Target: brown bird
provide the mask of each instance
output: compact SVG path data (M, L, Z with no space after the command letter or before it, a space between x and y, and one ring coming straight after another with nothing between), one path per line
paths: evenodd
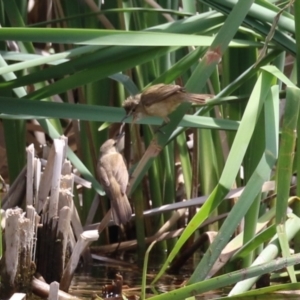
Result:
M182 102L191 102L203 105L205 104L205 100L210 98L213 96L209 94L199 94L187 93L184 88L178 85L172 85L158 84L152 86L147 89L142 93L134 96L131 96L124 101L123 106L128 116L133 114L133 122L145 116L158 116L164 119L165 123L168 123L169 121L168 115L174 111Z
M115 139L110 139L105 142L100 148L100 155L97 166L97 174L98 178L111 202L111 207L112 217L115 223L118 225L127 223L131 219L132 210L126 194L126 190L129 178L127 168L124 161L123 156L119 153L118 148L118 143L121 138Z

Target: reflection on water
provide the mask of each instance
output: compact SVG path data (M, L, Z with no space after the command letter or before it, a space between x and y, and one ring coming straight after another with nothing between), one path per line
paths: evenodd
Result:
M102 290L105 285L111 285L117 273L120 273L123 277L123 284L128 286L123 288L123 291L126 296L135 295L140 296L141 292L142 272L142 268L139 268L134 256L127 257L118 263L106 262L100 262L95 260L88 273L79 270L74 277L69 293L81 299L91 299L92 295L95 294L102 296ZM173 275L167 274L162 277L156 285L154 292L148 285L146 292L147 298L156 293L162 293L179 288L182 283L189 278L195 267L195 264L198 259L194 257L194 258L184 265L184 267L179 274ZM248 300L279 299L277 300L290 299L300 299L300 295L295 295L298 291L291 291L291 293L283 294L273 294L251 297L243 297L242 299ZM147 276L147 283L149 284L153 280L160 268L162 263L162 259L155 257L150 260ZM214 299L226 296L228 294L229 290L227 291L211 291L195 298L199 300Z
M123 277L123 284L129 287L123 288L124 294L128 296L132 295L136 295L140 296L140 288L142 280L142 268L139 268L133 256L131 257L126 257L125 265L121 265L121 263L107 263L97 262L92 265L88 273L84 273L79 270L74 277L69 293L82 299L91 299L92 295L95 294L102 296L102 290L105 285L111 285L113 280L115 279L115 274L120 273ZM166 274L155 286L156 292L163 293L178 288L185 280L189 278L194 267L192 261L184 265L186 266L179 272L181 273L174 275ZM161 259L156 257L151 259L147 275L147 283L149 284L153 280L160 268L163 258ZM212 299L221 297L221 294L217 292L210 292L196 299ZM148 287L146 292L149 296L153 295L154 291Z

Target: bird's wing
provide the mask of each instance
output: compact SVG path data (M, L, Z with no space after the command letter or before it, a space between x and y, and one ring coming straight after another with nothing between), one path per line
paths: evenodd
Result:
M144 91L141 95L141 101L143 105L148 106L160 101L179 91L183 92L184 88L178 85L171 85L159 84L150 87Z
M115 177L121 188L121 191L124 195L126 192L129 178L128 173L128 171L123 157L120 153L116 153L115 155L114 153L115 159L118 163L118 168L115 169L113 173L114 177Z
M128 182L128 171L122 155L119 153L112 153L110 154L106 154L110 156L109 157L109 158L105 156L101 158L100 158L97 169L97 174L101 183L102 184L104 188L108 188L111 184L112 178L113 177L120 187L123 194L125 194Z
M110 184L110 183L107 172L106 171L105 167L99 163L97 167L97 173L98 179L99 179L101 184L102 184L104 188L108 187Z
M126 190L128 182L128 172L122 155L118 153L110 153L101 157L98 162L97 169L97 175L105 191L111 202L111 209L112 217L116 224L118 225L127 223L130 220L132 212L130 204L126 195Z

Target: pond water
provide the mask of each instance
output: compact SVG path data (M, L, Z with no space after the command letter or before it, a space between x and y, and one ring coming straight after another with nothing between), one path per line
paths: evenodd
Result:
M123 291L126 296L135 295L140 296L141 292L142 272L142 267L139 268L134 256L126 256L126 261L118 263L93 262L88 273L81 270L78 271L74 277L72 283L69 293L82 299L90 299L94 293L103 298L102 289L107 285L111 285L117 273L121 274L123 277L123 284L128 286L128 288L123 288ZM195 257L185 264L179 274L172 275L168 274L164 275L155 286L155 291L161 293L175 289L179 287L185 279L188 279L191 274L191 271L194 269L193 264L199 259ZM150 261L147 276L147 284L150 284L158 272L163 258L159 257L152 257ZM221 297L221 293L217 292L210 292L196 299L212 299ZM155 293L148 286L146 293L149 297Z
M91 265L88 272L84 272L83 270L79 270L74 277L72 283L69 293L81 299L92 299L92 296L96 294L101 297L104 297L102 293L103 287L111 285L117 273L121 274L123 277L123 284L127 286L123 288L123 291L126 296L131 296L136 295L139 299L141 292L142 272L142 268L139 268L134 257L130 256L123 261L113 263L95 262ZM168 274L164 275L155 286L155 292L162 293L178 288L183 281L189 278L195 265L199 261L199 257L195 256L187 262L182 269L179 274L172 275ZM296 291L291 291L291 294L275 294L243 298L241 299L277 299L281 300L286 299L300 299L300 295L295 295ZM149 265L147 276L147 284L150 284L158 272L161 264L161 258L152 258ZM197 300L214 299L226 296L229 291L222 290L220 291L212 291L196 297ZM148 285L146 292L147 298L154 294L154 292Z

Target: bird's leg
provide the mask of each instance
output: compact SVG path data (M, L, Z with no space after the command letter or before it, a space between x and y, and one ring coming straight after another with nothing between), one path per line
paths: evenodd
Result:
M167 125L170 121L171 120L167 117L162 118L164 119L164 121L154 132L155 134L159 132L163 134L165 134L165 132L161 130L163 127Z
M163 124L159 126L159 127L154 130L154 134L157 134L158 132L164 134L166 133L162 130L163 127L167 125L164 121Z

